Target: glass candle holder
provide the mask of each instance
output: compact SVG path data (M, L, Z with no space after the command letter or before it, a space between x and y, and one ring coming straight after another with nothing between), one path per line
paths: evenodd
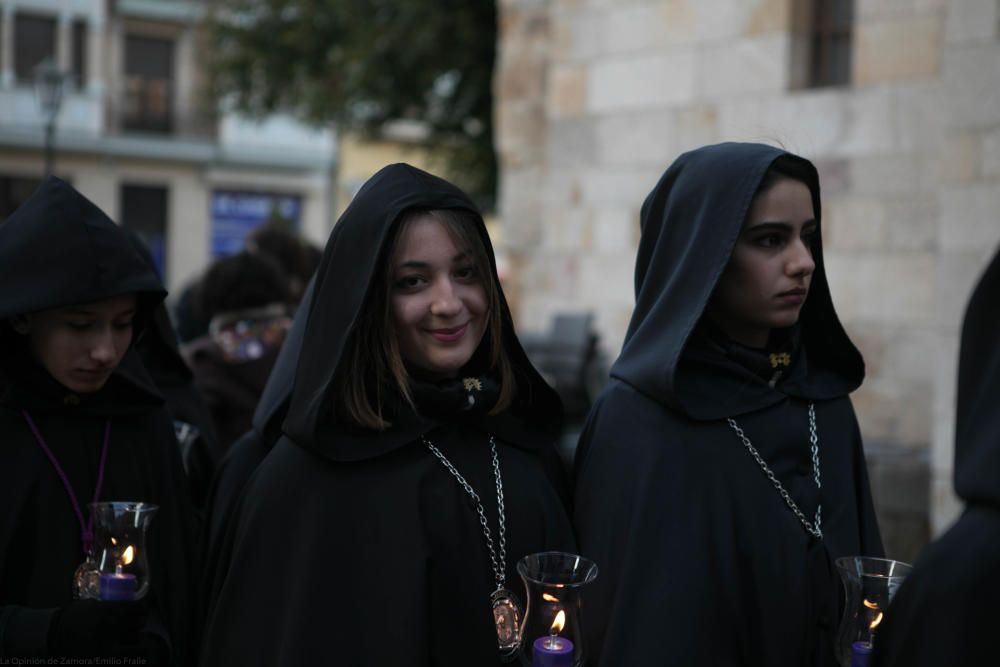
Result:
M836 643L836 657L841 667L867 667L879 627L884 620L886 611L896 592L912 569L911 565L897 560L865 557L844 557L836 560L835 565L845 587L845 605Z
M523 557L517 564L517 569L526 587L527 605L522 627L522 645L521 662L524 667L582 667L586 659L586 649L582 633L581 618L584 609L582 589L597 577L598 569L593 561L578 555L561 552L544 552Z
M146 531L158 507L147 503L139 502L100 502L89 505L94 521L94 538L90 554L75 575L75 597L108 600L139 600L147 594L149 587L149 565L146 546Z

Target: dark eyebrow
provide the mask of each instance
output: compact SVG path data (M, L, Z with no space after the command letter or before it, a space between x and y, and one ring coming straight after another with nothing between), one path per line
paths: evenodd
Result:
M743 231L747 232L770 231L776 231L788 233L792 230L792 225L786 222L767 221L747 228ZM815 219L810 219L802 223L803 229L811 226L815 227L817 224Z
M96 311L85 309L87 308L75 307L71 307L64 311L65 315L72 316L94 317L98 315ZM112 316L112 319L117 318L134 315L136 311L136 308L132 307L128 309L117 313Z
M429 267L429 263L415 260L411 260L402 263L397 266L397 270L410 268L423 269ZM464 252L460 252L450 259L453 264L468 258L468 254Z

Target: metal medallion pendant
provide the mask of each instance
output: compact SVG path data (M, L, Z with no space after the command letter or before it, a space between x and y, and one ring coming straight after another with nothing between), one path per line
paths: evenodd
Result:
M84 562L79 565L74 574L73 585L73 595L74 599L99 599L100 581L100 572L96 563L92 557L88 556Z
M499 588L491 594L492 609L498 640L498 645L502 656L506 658L516 654L521 644L521 630L522 608L514 593L504 588Z

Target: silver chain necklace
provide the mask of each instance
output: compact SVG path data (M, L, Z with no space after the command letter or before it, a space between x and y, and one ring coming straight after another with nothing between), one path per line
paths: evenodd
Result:
M494 436L490 435L489 441L491 449L493 470L496 484L498 515L498 535L499 557L488 523L484 508L479 495L438 448L425 436L421 437L422 442L440 461L455 478L475 503L491 561L497 589L489 596L501 655L506 658L515 655L521 645L521 628L522 608L514 593L505 587L506 547L506 528L504 496L498 453Z
M772 471L734 419L727 418L727 422L741 440L743 444L753 457L791 510L798 518L808 533L819 539L823 538L821 527L821 504L817 505L814 522L810 522ZM814 404L810 402L808 411L813 475L817 489L821 488L817 431Z

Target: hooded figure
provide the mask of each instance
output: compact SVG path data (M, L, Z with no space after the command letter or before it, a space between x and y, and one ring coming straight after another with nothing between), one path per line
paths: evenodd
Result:
M996 632L1000 625L1000 515L1000 308L1000 255L998 251L970 298L963 325L959 360L955 436L955 492L967 502L963 515L943 536L926 548L893 600L875 639L872 664L887 667L945 665L960 667L986 664L996 660Z
M131 345L165 294L153 269L136 253L125 233L88 200L58 178L49 178L0 228L0 492L4 510L0 519L0 656L93 656L143 654L152 661L163 658L168 646L175 664L184 664L191 658L189 639L195 534L189 496L171 421L161 397ZM89 503L95 501L142 501L160 506L147 534L151 584L149 595L139 604L73 599L75 569L83 560ZM143 633L136 637L133 622L145 622Z
M237 440L229 449L220 464L211 485L207 506L207 537L205 541L207 590L211 590L211 579L225 575L217 570L225 533L234 518L234 512L244 487L254 471L271 450L281 435L281 425L287 413L308 316L314 282L310 280L304 293L303 305L298 311L282 345L253 415L253 428Z
M318 271L283 436L250 479L225 538L225 574L215 580L203 647L203 664L302 665L333 661L344 665L417 666L499 665L502 661L492 595L501 586L525 599L514 565L531 552L575 548L561 493L559 462L553 446L562 419L558 398L529 363L519 343L499 285L492 248L483 221L468 197L448 182L402 163L383 168L362 187L331 233ZM460 475L480 499L475 502L456 477Z
M811 665L832 663L832 636L838 621L836 577L830 559L843 555L880 555L882 550L871 499L858 426L847 394L863 381L863 360L845 333L834 311L823 266L818 177L810 162L766 145L726 143L691 151L676 159L644 202L635 277L636 305L621 353L583 431L578 449L575 518L582 553L599 563L602 574L587 592L586 635L601 665Z

